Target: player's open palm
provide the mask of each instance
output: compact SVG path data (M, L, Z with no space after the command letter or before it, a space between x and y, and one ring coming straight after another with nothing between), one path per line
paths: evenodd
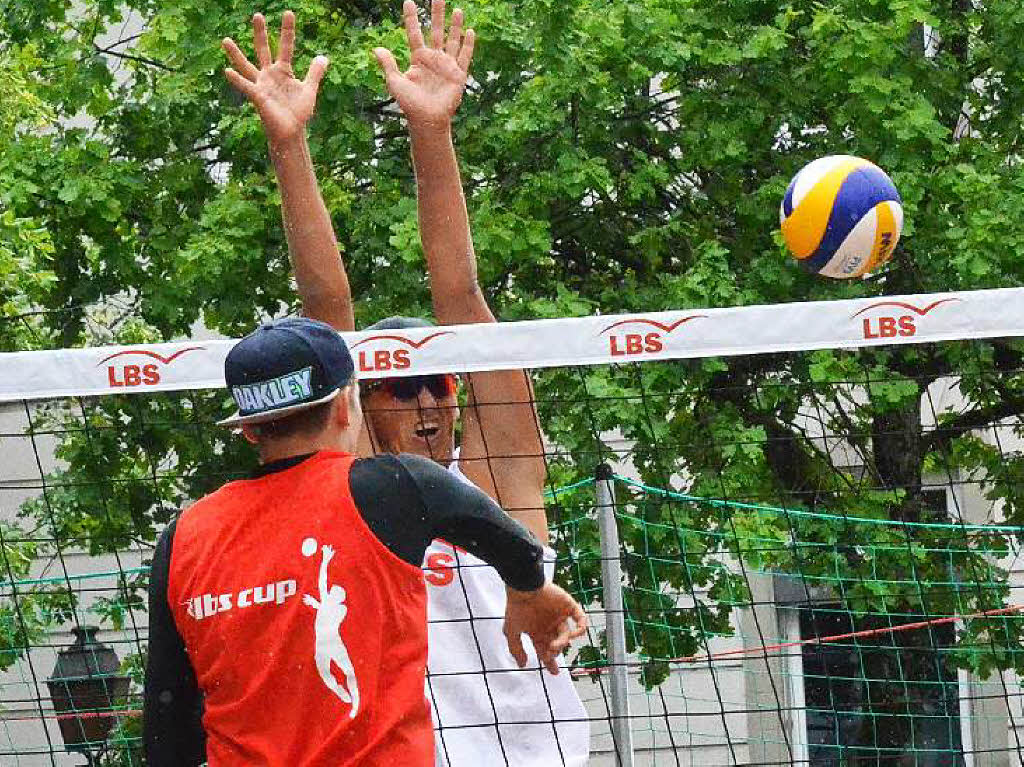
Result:
M417 16L417 9L413 0L406 0L403 6L403 14L410 51L410 68L403 73L399 68L392 52L384 48L375 48L374 53L384 73L389 91L410 123L441 122L450 120L461 102L473 53L475 37L472 28L463 34L464 13L460 8L453 12L447 38L445 34L445 0L433 0L431 10L430 46L426 44Z
M521 668L527 664L527 656L522 641L522 633L530 637L541 663L553 674L558 674L557 656L566 649L570 641L583 635L587 627L587 620L583 609L574 598L558 586L548 582L538 590L530 592L509 590L505 616L504 631L511 654Z
M253 16L254 43L258 68L246 57L231 38L224 38L223 46L233 66L224 71L228 81L249 99L257 109L269 141L274 142L287 140L302 132L314 112L319 86L328 64L327 57L317 56L311 64L304 80L298 80L291 69L295 38L295 14L288 10L283 17L280 35L280 44L277 59L273 60L268 38L266 20L260 13Z

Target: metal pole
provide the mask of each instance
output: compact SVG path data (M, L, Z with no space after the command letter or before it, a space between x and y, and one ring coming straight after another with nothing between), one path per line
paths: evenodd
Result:
M602 579L606 626L606 640L609 654L611 705L611 728L618 764L622 767L634 767L634 757L628 694L628 672L625 634L620 545L615 514L616 510L612 469L606 464L601 464L596 471L596 492L601 548Z

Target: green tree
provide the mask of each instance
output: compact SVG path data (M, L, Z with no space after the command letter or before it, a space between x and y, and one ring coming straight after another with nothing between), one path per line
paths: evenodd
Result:
M18 216L0 193L0 351L13 351L36 346L46 333L42 319L46 298L55 281L49 263L54 251L43 217ZM5 154L21 132L42 127L51 114L48 106L36 92L36 83L31 73L39 63L30 46L0 48L0 155ZM21 604L0 603L0 670L8 668L20 657L23 648L41 637L54 618L64 614L59 604L28 588L15 596ZM19 526L0 521L0 553L3 567L0 578L9 582L26 576L33 560L39 552L35 543Z
M37 343L42 327L33 311L41 311L48 291L53 288L54 278L49 261L54 251L48 232L40 218L19 217L5 203L4 196L0 193L0 351L11 351L27 348ZM26 131L43 127L52 114L48 105L36 92L37 83L31 73L40 63L31 46L19 47L0 48L0 155L5 154L18 136Z
M479 39L472 83L455 126L482 277L490 299L506 319L782 302L1019 285L1024 275L1024 175L1020 166L1024 9L1015 3L705 0L472 0L464 6ZM31 50L42 62L36 92L58 119L89 115L88 128L60 122L43 132L23 132L0 156L0 198L16 219L43 227L55 282L32 294L45 335L63 346L94 342L90 311L114 300L132 320L114 322L103 341L180 338L197 322L236 336L262 315L294 308L276 193L257 117L224 82L221 38L245 39L251 4L225 0L90 2L73 15L65 3L9 0L1 17L0 50ZM1012 523L1024 522L1020 481L1024 456L999 451L967 431L1017 414L1024 395L1019 341L781 355L543 373L538 378L544 428L570 456L551 470L556 480L590 473L599 433L616 429L635 444L631 457L645 482L662 487L684 475L693 494L912 521L929 520L922 487L925 472L957 470L984 486ZM319 52L331 57L310 141L364 320L427 308L407 140L369 52L376 45L402 50L397 10L385 2L272 1L260 10L274 18L289 6L299 18L298 72ZM639 556L628 560L638 647L653 659L696 652L707 635L729 632L730 599L742 602L745 584L713 563L756 537L772 537L784 544L758 566L837 576L852 610L969 612L1001 606L1007 591L927 587L991 567L976 539L922 531L914 546L882 525L862 542L869 554L807 555L787 544L795 539L836 543L848 530L808 518L796 530L770 520L753 523L698 504L647 509L648 521L728 533L721 544L626 527L625 547L687 562L664 585L684 590L709 585L711 595L691 610L673 610ZM68 435L59 451L67 466L48 502L57 512L54 534L102 553L152 536L180 505L251 462L247 448L205 427L224 410L222 394L186 398L120 397L83 403L89 428ZM870 280L839 283L804 275L782 251L777 236L779 203L788 180L806 161L834 152L867 156L889 171L903 196L907 222L895 261ZM996 650L963 655L962 661L982 670L1021 663L1016 623L974 620L966 643ZM796 424L805 407L817 408L828 432L844 435L858 453L867 479L856 480ZM954 376L968 402L933 431L921 423L928 383ZM95 30L119 27L128 14L145 22L140 36L99 46ZM581 587L597 582L592 539L577 537ZM922 584L912 595L891 584L908 576ZM927 548L955 548L949 557L928 557ZM586 415L555 402L587 402ZM57 423L68 415L53 407L46 417Z

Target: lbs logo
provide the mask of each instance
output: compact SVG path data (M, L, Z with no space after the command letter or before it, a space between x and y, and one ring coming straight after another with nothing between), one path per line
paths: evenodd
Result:
M290 597L297 593L297 582L291 579L256 587L243 589L235 595L231 593L219 594L206 594L188 599L184 604L188 615L196 620L200 620L237 608L243 609L253 606L272 602L280 606Z
M390 334L375 335L364 339L352 345L352 350L371 342L377 342L378 348L366 349L360 349L357 353L357 364L360 372L370 372L408 369L412 365L411 352L422 348L435 339L447 335L454 335L453 331L441 331L428 335L418 342L402 336ZM379 348L382 341L389 341L404 345L405 348Z
M108 380L110 387L126 387L155 386L161 382L161 370L188 352L204 349L206 347L186 347L165 358L154 351L138 349L122 351L108 356L99 362L98 366L107 365ZM158 361L161 365L154 363L146 363L144 359L137 362L128 362L122 359L115 363L107 364L116 359L137 357L150 358Z
M612 357L660 353L664 347L663 337L669 335L681 326L693 320L706 318L706 315L690 315L667 325L654 320L643 318L632 318L617 322L601 330L599 336L608 333L609 350ZM616 329L627 326L642 326L646 325L657 329L644 332L637 330L631 332L620 331Z
M877 309L887 309L887 311L874 313L874 316L866 316L862 318L862 333L864 339L883 339L915 336L917 331L917 321L941 305L960 300L952 297L935 301L923 307L900 301L885 301L877 302L855 313L853 319Z

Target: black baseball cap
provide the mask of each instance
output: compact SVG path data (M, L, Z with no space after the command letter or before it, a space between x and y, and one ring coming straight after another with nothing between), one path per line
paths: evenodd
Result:
M239 341L229 352L225 360L225 378L227 386L238 408L238 412L217 424L224 426L264 423L284 417L332 400L354 378L354 363L345 342L335 330L325 323L306 318L287 318L262 325Z

